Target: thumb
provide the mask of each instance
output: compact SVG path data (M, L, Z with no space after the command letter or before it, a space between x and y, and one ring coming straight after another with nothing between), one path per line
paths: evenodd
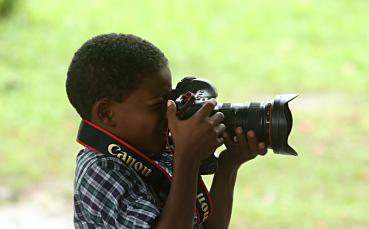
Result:
M177 119L176 112L176 105L174 101L172 100L168 100L167 105L167 116L169 129L174 123L174 121L178 120Z

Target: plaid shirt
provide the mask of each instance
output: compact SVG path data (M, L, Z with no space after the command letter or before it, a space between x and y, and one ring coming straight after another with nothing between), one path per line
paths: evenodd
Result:
M119 159L86 149L80 151L77 157L77 165L75 179L74 204L74 225L76 229L93 228L153 228L160 215L162 204L166 198L165 193L157 193L140 178L134 170L130 168ZM171 175L172 173L172 155L166 152L156 162ZM200 226L194 227L199 229L204 227Z

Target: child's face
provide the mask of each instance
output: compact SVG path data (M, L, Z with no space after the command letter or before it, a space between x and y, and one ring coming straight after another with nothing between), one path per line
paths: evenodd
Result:
M113 103L111 108L113 112L116 124L111 131L118 136L132 145L142 150L152 152L159 153L165 151L165 142L166 144L165 132L167 128L166 106L172 86L171 81L171 74L169 69L166 67L157 73L144 77L138 89L131 93L129 97L121 103Z

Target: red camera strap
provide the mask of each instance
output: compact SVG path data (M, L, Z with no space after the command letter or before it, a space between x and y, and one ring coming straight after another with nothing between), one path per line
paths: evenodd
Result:
M170 187L172 179L170 174L169 174L152 159L132 146L111 133L96 125L86 120L82 120L78 131L77 142L86 147L94 151L118 158L124 163L134 170L143 180L152 186L161 190L167 195L169 194ZM197 188L196 204L197 224L204 223L210 214L212 207L212 203L210 195L200 175L199 177Z

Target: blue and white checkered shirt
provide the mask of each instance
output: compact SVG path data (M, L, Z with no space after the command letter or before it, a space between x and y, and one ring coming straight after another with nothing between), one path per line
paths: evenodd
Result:
M122 160L86 149L80 152L77 157L77 165L75 177L74 204L74 225L76 229L95 228L134 228L138 229L149 228L153 228L160 215L163 201L167 197L162 193L156 193L153 188L146 184L136 172L121 161ZM157 163L170 174L172 174L172 155L165 152L157 162ZM197 226L198 229L203 228L202 226Z

